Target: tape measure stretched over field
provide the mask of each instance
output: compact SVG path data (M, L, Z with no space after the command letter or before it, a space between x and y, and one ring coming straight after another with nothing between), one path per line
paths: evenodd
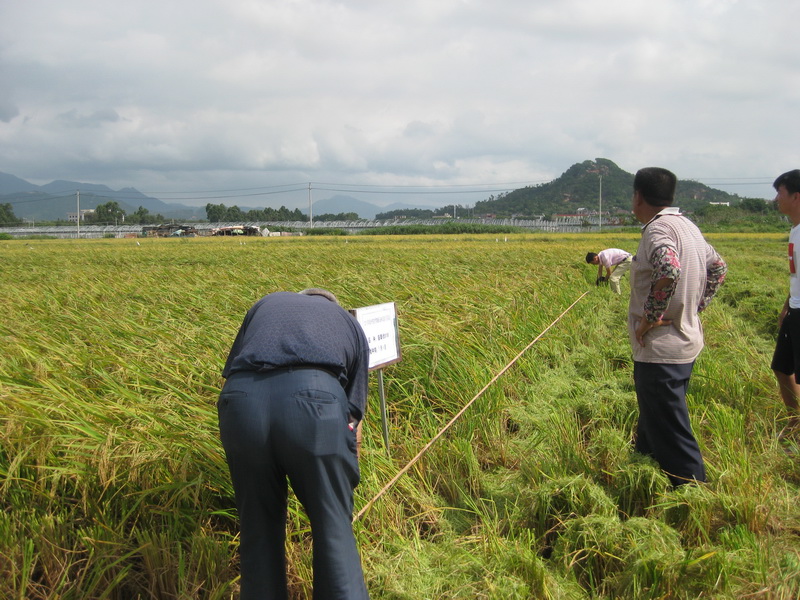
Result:
M358 520L371 508L373 504L389 490L432 446L466 411L488 389L536 343L580 301L590 292L586 291L578 298L520 352L499 372L455 415L451 419L429 442L359 511L354 518L353 522Z

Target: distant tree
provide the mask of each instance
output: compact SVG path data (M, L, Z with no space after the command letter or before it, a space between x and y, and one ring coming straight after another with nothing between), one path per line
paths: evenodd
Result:
M150 216L149 214L149 210L139 205L138 209L128 216L128 222L135 224L142 224L146 223Z
M224 220L228 222L237 222L245 220L245 215L241 209L235 205L230 207L225 211Z
M278 210L278 214L279 220L284 221L308 221L308 218L298 209L290 210L286 207L282 205Z
M217 205L209 203L206 206L207 221L212 222L219 222L224 220L225 214L227 209L224 204L219 204Z
M126 213L119 205L116 201L110 201L103 204L99 204L91 216L87 215L89 222L96 223L113 223L118 224L124 222L124 218Z
M741 206L707 205L696 210L692 217L700 226L707 227L727 228L740 231L756 231L783 230L786 225L785 217L776 210L771 209L769 205L761 201L764 205L766 210L762 212L746 209ZM760 205L756 202L746 204L755 209L760 209Z
M314 217L315 221L323 221L327 222L334 221L350 221L359 220L358 214L354 212L350 212L346 213L341 213L335 214L329 213L321 214Z
M459 204L457 205L448 205L441 208L437 209L433 212L433 216L448 216L453 217L466 216L468 210L463 206Z
M0 224L16 224L20 222L20 218L17 218L13 211L11 203L0 204Z
M267 207L263 209L252 209L245 212L241 210L238 206L227 207L223 204L214 205L210 203L206 205L206 214L209 222L248 222L271 221L307 221L307 219L299 209L290 210L284 206L277 209Z
M265 212L269 218L264 220L272 221L308 221L308 218L298 209L290 210L286 207L282 205L279 209L266 208Z
M376 220L387 220L405 218L428 219L434 215L433 211L428 209L398 209L376 214Z
M772 205L763 199L757 198L743 198L739 205L740 208L745 211L755 213L766 213L770 211Z
M137 210L131 214L126 216L126 223L133 224L141 224L143 225L161 223L165 220L162 214L158 214L152 215L149 210L141 206L139 206Z

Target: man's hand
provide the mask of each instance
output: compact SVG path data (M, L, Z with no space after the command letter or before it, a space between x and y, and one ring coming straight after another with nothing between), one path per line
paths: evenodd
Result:
M635 333L637 341L641 346L645 346L643 338L645 334L652 329L656 327L668 325L672 324L672 320L659 320L654 322L650 322L644 318L640 322Z
M607 281L607 279L606 278L601 276L596 279L596 286L600 286L602 283L606 283Z
M779 329L782 325L783 321L788 313L789 309L789 301L787 298L786 302L782 308L781 313L780 311L778 319L778 323Z

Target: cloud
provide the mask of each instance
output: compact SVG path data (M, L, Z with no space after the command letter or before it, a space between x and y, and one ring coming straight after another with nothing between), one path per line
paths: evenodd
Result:
M76 109L72 109L64 113L57 115L55 120L67 127L88 128L96 128L101 126L106 123L113 123L119 121L120 117L114 109L101 109L88 114L79 113Z
M19 115L19 109L11 102L7 100L0 99L0 121L6 122L6 123L10 121L14 118Z
M643 2L627 0L510 1L492 4L463 0L253 2L249 0L143 1L114 6L79 0L68 3L43 1L0 4L0 157L4 170L26 178L68 178L142 189L219 189L306 181L433 186L535 181L558 176L573 163L603 155L631 171L648 164L661 164L682 176L735 182L742 177L767 178L800 164L800 154L788 133L800 106L800 72L791 44L800 7L775 0L751 3L722 0ZM770 196L767 182L747 193Z

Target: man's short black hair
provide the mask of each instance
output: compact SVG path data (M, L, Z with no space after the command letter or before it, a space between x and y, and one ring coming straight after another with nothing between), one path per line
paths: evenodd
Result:
M594 258L598 256L597 253L589 252L588 252L586 256L586 262L590 264L593 262Z
M658 167L649 167L638 170L634 179L634 191L640 193L642 197L648 205L659 207L671 206L674 200L675 191L677 183L677 177L670 171L666 169Z
M331 292L325 289L321 288L307 288L297 293L304 295L313 296L321 296L327 299L336 304L339 304L339 302L335 295Z
M784 186L789 193L792 194L800 192L800 169L795 169L782 174L778 177L773 184L773 186L777 192L781 186Z

